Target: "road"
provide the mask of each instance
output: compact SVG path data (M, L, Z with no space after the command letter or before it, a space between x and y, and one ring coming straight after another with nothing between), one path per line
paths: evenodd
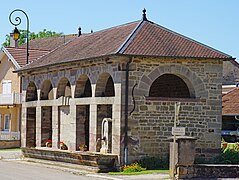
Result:
M76 173L72 172L62 169L58 169L49 167L42 165L38 165L34 163L24 163L20 161L5 161L1 160L0 163L0 179L3 180L57 180L98 180L103 178L97 177L93 177L75 172Z

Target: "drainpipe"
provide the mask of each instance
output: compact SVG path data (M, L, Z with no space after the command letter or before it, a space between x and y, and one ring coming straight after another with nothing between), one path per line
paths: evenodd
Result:
M125 134L124 141L124 164L126 165L128 162L128 95L129 87L128 89L129 83L129 66L132 61L132 59L131 59L127 62L126 67L126 75L125 79L126 77L125 86L125 125L124 130Z

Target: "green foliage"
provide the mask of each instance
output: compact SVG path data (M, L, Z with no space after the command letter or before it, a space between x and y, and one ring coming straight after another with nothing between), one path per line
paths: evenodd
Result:
M141 167L141 165L136 162L130 165L127 165L123 166L123 171L124 173L139 172L146 170L146 168Z
M163 158L151 156L147 156L142 158L138 161L140 165L148 170L163 169L169 169L169 162L168 158Z
M239 144L237 143L233 143L235 144L229 143L231 144L227 144L227 146L222 146L221 153L217 156L211 159L207 160L202 158L198 158L195 160L195 164L239 164Z
M41 38L54 37L60 36L64 34L62 33L57 33L53 31L47 31L46 29L42 29L44 30L37 33L37 34L33 32L29 32L28 36L29 41L33 39ZM25 30L19 30L20 32L20 37L18 42L18 46L19 45L26 43L26 41L27 31ZM10 45L10 36L8 35L5 36L5 42L1 45L4 46L5 46L5 47Z

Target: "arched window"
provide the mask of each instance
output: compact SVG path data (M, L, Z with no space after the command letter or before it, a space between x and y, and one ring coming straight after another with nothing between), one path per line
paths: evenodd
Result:
M180 77L176 75L172 74L164 74L156 79L152 84L150 88L149 95L151 97L157 97L176 98L195 98L194 95L195 93L189 91L193 89L191 88L189 88L185 81Z
M75 94L75 98L86 97L92 97L92 93L91 84L89 78L85 75L81 75L79 79L78 79L76 83Z
M95 96L98 97L110 97L115 96L114 82L113 81L112 76L111 78L110 74L106 73L102 73L99 78L96 85L96 91Z
M37 90L36 86L34 82L30 82L27 88L26 95L26 102L30 101L34 101L38 100L37 95Z

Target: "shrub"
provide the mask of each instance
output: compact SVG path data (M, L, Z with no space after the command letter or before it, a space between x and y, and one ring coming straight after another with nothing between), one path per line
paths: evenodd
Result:
M142 158L138 161L140 165L148 170L164 169L169 169L169 162L168 158L162 158L154 156L147 156Z
M136 162L137 163L134 163L130 165L124 165L123 168L123 172L129 173L132 172L138 172L146 170L146 168L141 167L141 165Z
M219 155L211 159L199 158L198 157L195 161L195 164L239 164L239 152L238 143L234 143L234 144L227 145L227 147L222 147L221 152Z

